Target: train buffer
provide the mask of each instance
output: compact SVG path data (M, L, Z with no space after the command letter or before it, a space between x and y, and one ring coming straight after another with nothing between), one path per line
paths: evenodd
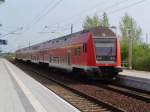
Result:
M21 70L11 63L4 59L0 59L0 112L78 112L79 110L67 102L62 99L54 93L43 86L38 82L29 76Z

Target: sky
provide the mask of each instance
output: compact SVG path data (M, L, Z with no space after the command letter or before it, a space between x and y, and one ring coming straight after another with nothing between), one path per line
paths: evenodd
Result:
M0 28L0 38L8 40L8 46L0 46L3 52L13 52L18 49L21 48L41 42L62 36L66 34L70 33L71 24L73 24L73 31L75 32L81 30L83 22L86 16L92 16L96 14L101 18L103 12L107 12L111 26L117 26L117 32L119 35L119 24L121 20L125 13L128 13L128 15L132 16L137 23L137 25L141 27L143 32L142 34L142 38L145 43L146 39L146 32L148 35L149 44L150 42L150 14L148 13L150 10L150 0L89 0L91 1L83 0L7 0L2 4L0 6L0 24L3 24Z

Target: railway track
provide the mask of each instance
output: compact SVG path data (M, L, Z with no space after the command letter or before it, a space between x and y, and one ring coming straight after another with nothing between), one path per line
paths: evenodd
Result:
M109 110L102 106L100 106L97 104L93 102L92 102L84 97L73 92L69 89L63 88L65 87L55 82L54 80L48 79L45 77L41 76L41 74L37 72L33 71L32 72L36 73L33 75L35 75L39 75L35 77L35 76L33 77L40 82L49 89L61 97L65 100L72 104L73 105L80 110L84 112L91 112L89 111L96 112L109 112Z
M67 101L71 104L73 105L80 110L84 112L122 112L122 110L112 106L113 105L106 104L108 103L101 102L89 96L85 95L82 93L74 89L67 86L61 82L58 81L52 78L46 76L41 73L34 70L34 69L23 67L25 66L18 66L21 68L25 71L28 72L29 75L41 83L56 94L63 98L63 99Z
M56 83L66 88L74 94L75 94L80 97L79 98L79 101L74 101L78 103L77 104L72 102L72 98L69 96L67 95L70 93L64 93L65 95L61 94L63 95L58 94L66 100L64 96L66 95L66 97L71 98L71 99L67 101L74 105L74 106L78 108L82 111L98 112L105 111L120 111L139 112L149 112L150 109L149 96L148 94L138 92L134 90L134 91L130 89L130 90L126 88L120 87L113 85L95 84L84 83L70 79L71 78L67 79L65 78L60 75L50 75L48 71L44 70L45 71L38 69L37 71L36 67L27 67L23 66L25 67L20 67L24 69L24 68L29 69L24 71L29 71L33 74L42 78L38 78L40 79L45 78L42 83L43 83L47 82L44 80L52 80ZM84 102L83 99L85 99L89 102L81 103ZM56 88L52 90L52 91L56 92L57 88ZM86 106L82 104L87 104ZM86 107L82 109L81 107ZM84 98L80 98L81 96ZM59 92L60 94L60 89ZM98 110L95 109L100 109Z
M146 91L144 93L144 90L140 90L135 88L132 88L121 86L117 84L110 84L106 85L98 84L97 85L103 88L111 90L125 95L139 100L144 101L142 102L150 103L150 93Z

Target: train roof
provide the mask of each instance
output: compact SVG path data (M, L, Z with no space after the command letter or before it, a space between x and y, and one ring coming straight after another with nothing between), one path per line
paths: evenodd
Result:
M49 41L56 40L63 38L67 38L74 37L81 34L89 32L93 33L94 36L98 36L105 37L105 36L110 37L115 37L116 35L112 30L107 27L98 26L98 27L93 28L86 30L84 30L70 34L56 38L56 39L49 40Z
M50 40L40 43L27 47L17 50L16 52L23 50L27 50L30 49L31 46L32 50L36 49L42 45L52 43L52 44L55 43L59 42L61 40L66 40L73 37L77 37L77 36L82 34L91 32L94 36L105 37L116 37L115 33L110 29L107 27L103 27L99 26L99 27L92 28L87 30L84 30L70 34L63 36L59 37L55 39Z

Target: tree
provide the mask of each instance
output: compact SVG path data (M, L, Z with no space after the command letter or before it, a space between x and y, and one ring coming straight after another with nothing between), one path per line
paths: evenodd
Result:
M140 42L140 38L142 31L140 27L138 26L137 25L135 20L127 14L126 14L122 17L122 21L120 23L120 28L122 35L123 40L128 40L128 30L130 29L132 36L133 42Z
M92 17L87 16L85 21L83 25L84 30L85 29L89 29L94 27L102 25L101 24L101 22L97 15L95 15Z
M142 31L140 27L138 26L137 26L136 22L132 17L127 14L125 14L122 18L121 22L120 23L120 29L122 34L121 49L122 60L125 61L129 60L128 59L128 30L130 30L132 38L133 48L133 59L132 61L133 67L134 69L137 64L138 57L136 56L140 56L141 53L139 53L143 51L141 49L140 45L141 47L141 43L140 39Z
M103 16L102 22L101 22L103 27L109 27L109 20L106 13L104 11Z
M96 15L95 15L92 17L87 16L83 25L83 29L88 29L99 26L108 27L109 27L109 20L106 13L104 11L102 19L98 19L100 18Z

